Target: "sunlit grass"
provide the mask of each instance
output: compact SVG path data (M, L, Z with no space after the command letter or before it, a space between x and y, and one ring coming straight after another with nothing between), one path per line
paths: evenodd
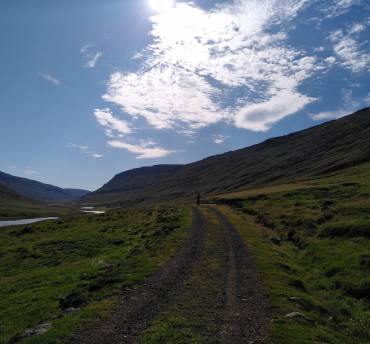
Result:
M274 343L288 344L321 342L328 343L368 343L370 339L370 312L369 308L370 282L370 165L366 164L327 176L301 182L245 191L217 197L213 201L226 204L222 209L238 227L256 259L266 291L272 305L273 317L271 328ZM302 313L307 318L289 318L285 315L296 311Z
M23 333L25 329L32 328L41 323L52 322L52 327L44 336L32 338L26 341L30 343L53 343L58 339L65 338L82 322L109 311L122 287L141 280L166 261L182 244L190 224L190 212L188 208L170 207L158 207L151 209L134 209L110 211L104 215L86 215L62 219L58 221L34 224L30 233L23 233L24 226L3 228L0 231L0 308L1 342L5 343L14 335ZM78 307L76 311L68 312L65 308Z

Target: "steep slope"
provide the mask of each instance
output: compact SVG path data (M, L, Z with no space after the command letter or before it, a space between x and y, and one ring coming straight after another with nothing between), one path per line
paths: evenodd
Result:
M48 201L55 202L70 201L75 200L87 194L89 192L84 190L66 189L61 188L25 178L17 177L1 172L0 173L0 183L9 189L25 197L41 201Z
M257 145L215 156L183 166L169 165L148 167L124 172L116 176L100 189L82 198L85 203L105 204L122 203L136 203L194 197L197 191L204 195L240 189L240 188L292 180L298 178L311 176L344 168L370 160L370 109L366 108L346 117L281 137L270 139Z

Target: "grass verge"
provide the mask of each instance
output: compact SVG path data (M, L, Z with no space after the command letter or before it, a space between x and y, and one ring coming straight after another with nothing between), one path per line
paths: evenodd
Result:
M277 344L316 343L331 343L335 344L348 343L364 344L370 342L370 238L370 165L367 164L331 175L308 181L258 190L250 190L217 197L216 202L222 204L222 210L240 231L256 260L266 292L272 306L273 320L271 324L272 337Z
M64 218L58 221L37 223L29 226L0 228L0 343L6 343L16 335L23 334L26 329L36 329L39 324L49 329L43 334L23 339L21 343L47 343L68 342L68 335L78 326L110 311L120 292L121 288L141 280L167 261L182 244L186 237L188 228L191 224L191 213L189 207L161 206L156 208L138 209L112 210L103 215L83 215L76 217Z

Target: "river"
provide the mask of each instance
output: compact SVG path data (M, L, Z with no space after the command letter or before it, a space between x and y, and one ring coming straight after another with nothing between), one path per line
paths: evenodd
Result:
M19 225L25 225L43 221L50 220L56 220L59 218L57 217L49 217L45 218L38 218L30 219L12 220L6 220L4 221L0 220L0 227L12 226Z

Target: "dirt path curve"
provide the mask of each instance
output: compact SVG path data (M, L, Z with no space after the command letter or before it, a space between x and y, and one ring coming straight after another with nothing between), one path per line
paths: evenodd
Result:
M94 328L87 329L75 334L71 342L77 344L96 344L135 343L137 334L148 326L155 315L168 306L181 292L184 284L191 275L194 263L198 260L202 251L206 225L204 216L199 209L193 207L193 223L187 239L183 247L162 268L158 269L155 273L142 283L131 289L126 291L125 295L123 296L118 310L109 321L102 321L101 323L95 324Z
M268 304L262 292L261 286L253 260L244 243L244 240L236 229L218 209L214 207L209 207L216 216L224 228L228 249L228 257L225 281L225 302L224 325L221 331L221 343L233 344L242 343L265 344L269 342L266 336L266 326L268 319Z

